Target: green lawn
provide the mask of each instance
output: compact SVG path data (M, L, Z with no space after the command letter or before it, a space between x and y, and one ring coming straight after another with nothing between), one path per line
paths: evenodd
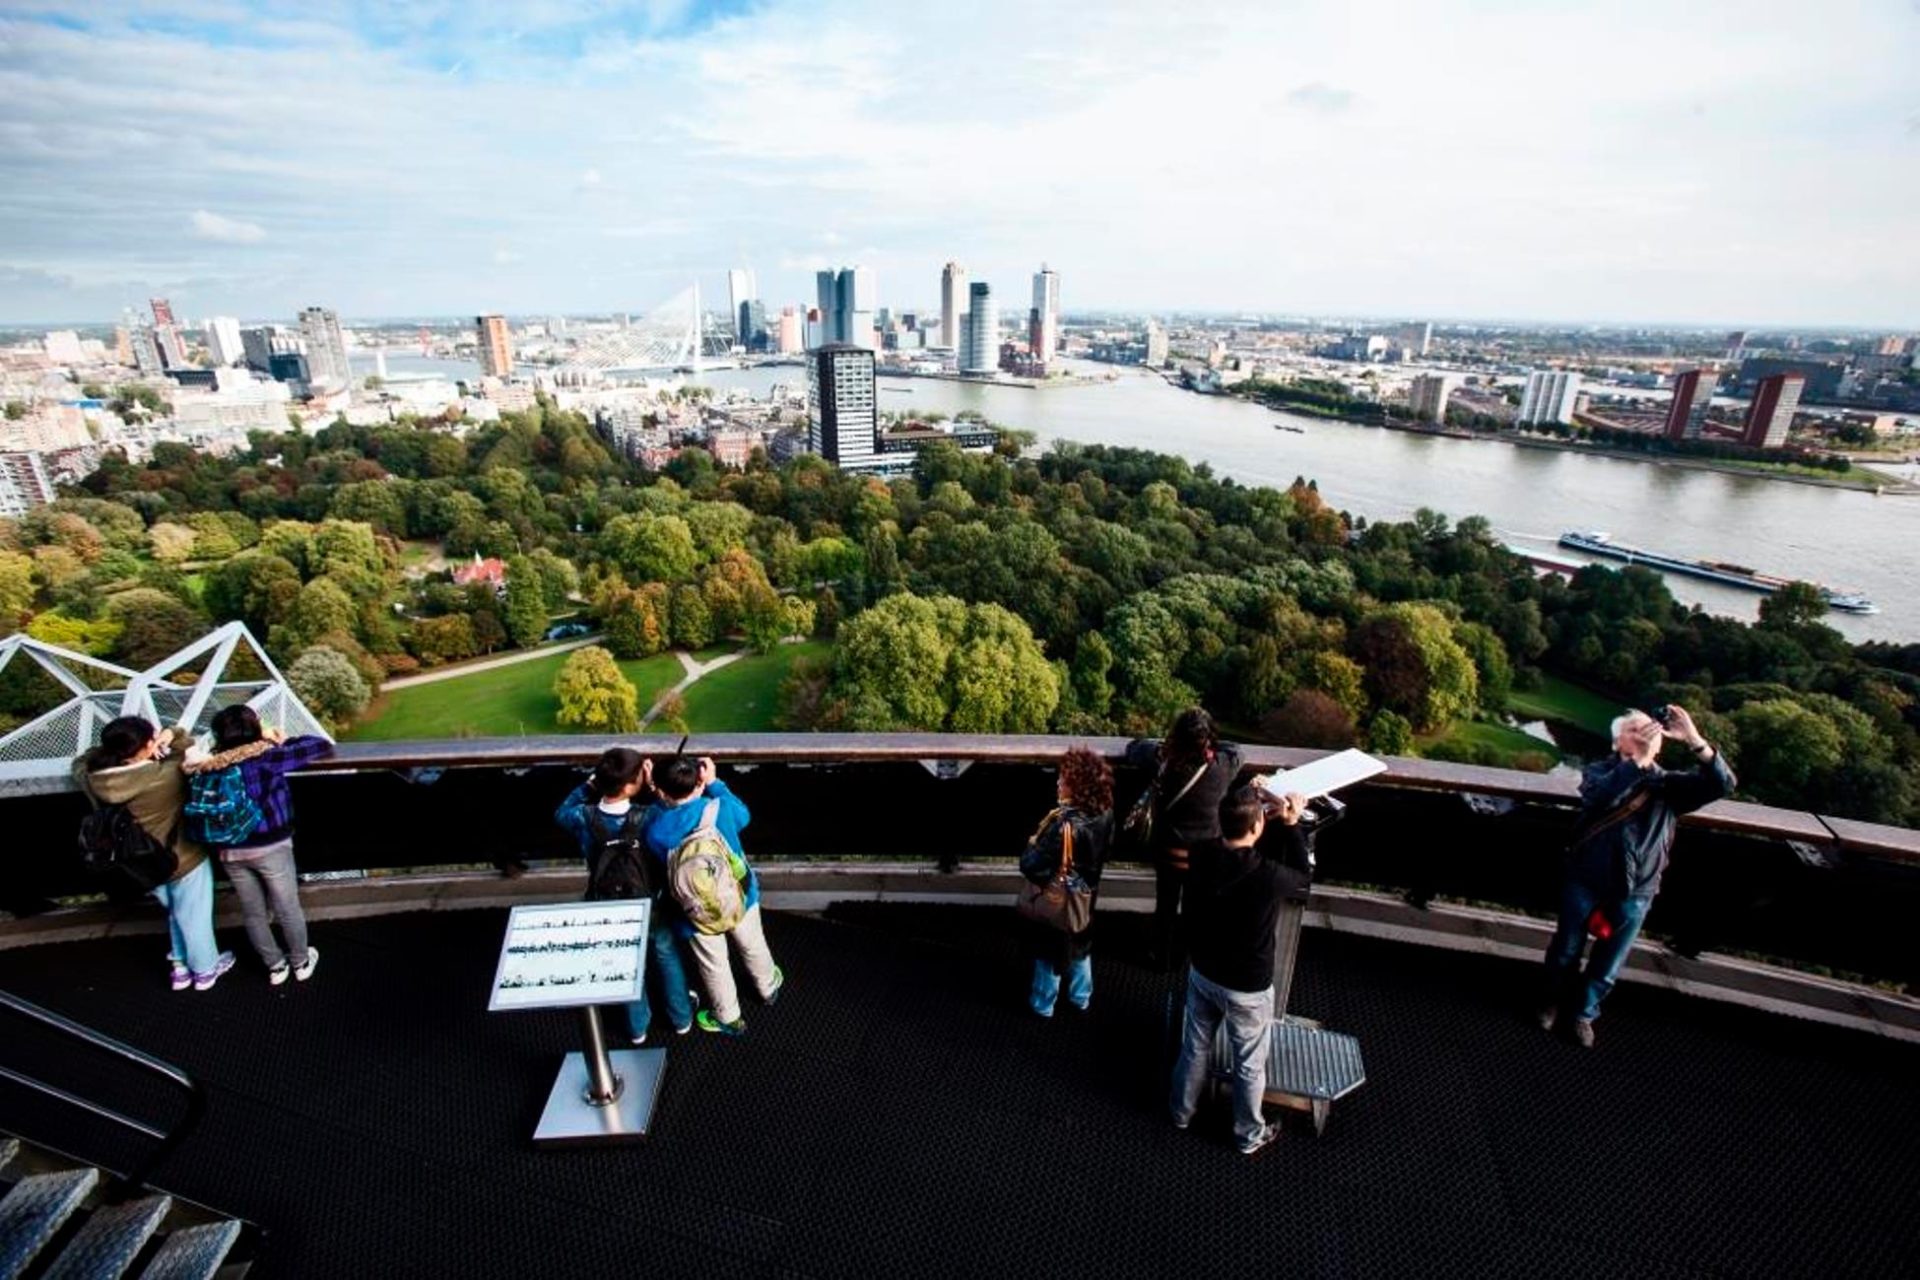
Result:
M1445 733L1420 740L1421 754L1432 754L1430 749L1435 743L1442 742L1488 754L1486 763L1507 768L1516 756L1523 754L1543 756L1550 762L1560 759L1559 749L1552 743L1537 739L1513 727L1482 721L1461 721L1451 726Z
M1540 688L1533 690L1512 690L1508 700L1508 709L1520 718L1559 721L1598 735L1606 736L1612 719L1623 710L1623 705L1551 674L1543 676Z
M551 734L563 732L554 719L555 701L550 690L557 672L570 654L563 653L451 679L405 688L383 695L345 737L349 740L372 741ZM659 692L677 681L682 673L677 659L671 653L618 664L638 690L638 709L643 715Z
M752 732L772 730L778 707L778 692L794 661L803 656L823 656L832 650L826 641L809 641L799 644L781 645L768 655L749 654L693 683L685 692L687 724L692 732Z

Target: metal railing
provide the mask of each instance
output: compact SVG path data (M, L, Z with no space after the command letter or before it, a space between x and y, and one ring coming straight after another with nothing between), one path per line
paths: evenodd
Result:
M59 1035L134 1066L169 1083L185 1095L185 1110L169 1127L161 1128L0 1062L0 1078L155 1140L157 1146L126 1172L116 1175L123 1191L144 1188L152 1174L196 1128L207 1109L204 1088L184 1070L86 1026L9 993L0 990L0 1009L32 1022Z

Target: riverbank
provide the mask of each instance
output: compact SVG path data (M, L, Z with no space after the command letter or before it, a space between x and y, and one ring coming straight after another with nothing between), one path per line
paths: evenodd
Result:
M876 369L876 377L882 379L916 379L988 387L1003 387L1030 390L1099 385L1111 379L1080 375L1061 375L1040 379L1027 378L1004 374L988 376L965 375L956 373L917 371L884 367Z

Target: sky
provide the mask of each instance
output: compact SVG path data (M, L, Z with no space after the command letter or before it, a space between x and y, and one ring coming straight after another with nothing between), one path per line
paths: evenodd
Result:
M158 293L184 317L284 318L316 302L349 317L645 311L695 281L721 297L728 266L753 266L770 309L811 298L813 269L858 262L875 268L883 306L930 308L950 258L1021 308L1042 261L1061 271L1063 308L1920 329L1920 0L1592 0L1181 1L870 3L865 0L524 0L499 7L473 0L117 0L109 5L0 0L0 324L106 320Z

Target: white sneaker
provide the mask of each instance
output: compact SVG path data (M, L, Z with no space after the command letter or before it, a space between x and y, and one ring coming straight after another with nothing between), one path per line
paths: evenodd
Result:
M1279 1125L1267 1124L1250 1139L1239 1144L1239 1154L1251 1156L1259 1152L1277 1139L1281 1132Z
M284 984L288 979L292 971L290 964L284 958L283 961L269 970L268 977L270 985L277 986Z
M316 947L308 946L305 961L300 965L294 968L293 975L297 981L304 982L311 977L318 963L318 952Z

